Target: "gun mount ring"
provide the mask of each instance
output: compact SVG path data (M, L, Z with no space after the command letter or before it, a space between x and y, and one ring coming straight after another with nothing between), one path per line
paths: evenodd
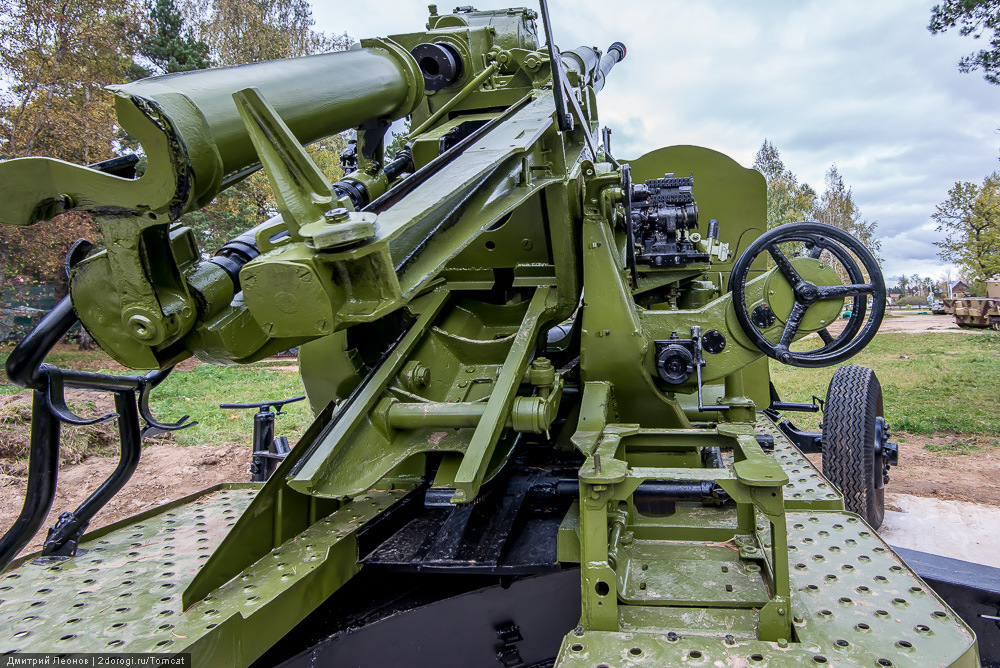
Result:
M733 265L730 283L736 317L746 335L756 347L771 358L794 366L815 368L833 365L848 359L865 347L877 332L885 313L885 287L878 261L858 239L843 230L819 222L798 222L780 226L765 233L752 243ZM771 342L753 322L746 301L746 284L753 261L764 251L771 256L778 270L792 288L793 304L778 342ZM853 297L850 317L842 332L835 337L825 328L818 332L824 343L819 349L794 353L789 349L808 309L817 302ZM801 241L810 259L819 259L825 251L840 263L851 283L833 286L814 285L801 276L778 244ZM869 294L872 300L869 313Z

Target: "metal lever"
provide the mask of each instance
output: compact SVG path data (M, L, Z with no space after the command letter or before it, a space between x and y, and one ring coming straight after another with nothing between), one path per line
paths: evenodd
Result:
M291 450L286 437L274 437L276 416L286 414L281 410L285 405L306 399L306 395L300 395L285 400L235 404L220 404L221 409L259 409L254 418L252 462L250 470L253 482L265 482Z

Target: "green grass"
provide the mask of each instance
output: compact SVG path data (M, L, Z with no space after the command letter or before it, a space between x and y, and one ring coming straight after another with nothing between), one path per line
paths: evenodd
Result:
M846 363L867 366L875 371L882 385L886 418L893 430L919 434L942 432L968 435L1000 446L1000 413L997 409L1000 398L1000 334L988 332L969 335L914 333L895 333L879 334L868 347ZM808 401L813 394L825 400L826 390L835 368L803 369L774 363L771 367L772 379L782 399L788 401ZM820 414L795 414L792 420L801 428L817 430Z
M973 444L961 442L950 444L940 444L934 443L925 445L925 449L931 452L947 454L962 455L968 455L982 450L981 446Z
M914 434L950 433L969 436L969 444L962 441L952 445L930 446L928 450L961 454L982 446L975 444L1000 445L1000 334L990 332L967 335L890 333L878 335L867 349L847 363L868 366L875 370L883 387L886 417L894 432L904 431ZM291 360L269 360L243 367L218 367L201 363L188 370L179 370L153 392L151 404L155 417L168 422L188 413L200 424L173 434L173 440L183 445L251 441L254 410L224 411L217 407L222 403L245 403L291 397L304 392L298 373L279 370L295 362ZM782 398L787 401L808 401L813 394L823 399L835 368L803 369L773 363L771 376ZM71 346L60 346L47 361L61 366L116 373L126 372L99 351L77 351ZM287 406L287 414L278 418L277 434L288 436L293 444L313 419L306 401ZM797 414L791 416L798 427L818 431L822 414ZM83 401L72 408L93 414L97 409L92 401ZM25 391L0 380L0 395ZM27 429L24 415L18 416L19 428ZM0 351L0 364L6 361L6 353Z
M217 367L203 363L188 371L175 371L166 382L153 391L151 405L154 416L161 421L174 420L186 413L200 424L177 432L173 436L180 445L205 444L213 445L229 441L250 443L255 409L231 410L218 409L221 403L249 403L287 398L303 394L304 388L297 372L274 370L274 366L265 363L239 367ZM276 435L287 436L293 445L313 419L307 401L302 401L285 407L286 415L278 416L276 424Z
M254 410L223 410L218 407L223 403L246 403L287 398L305 393L298 372L279 369L294 364L295 360L267 360L256 364L237 367L219 367L207 364L199 364L188 370L175 370L165 382L153 390L150 405L154 417L163 422L173 421L187 413L200 424L173 433L173 441L183 445L206 444L212 445L227 442L251 442ZM77 351L69 346L60 346L45 361L63 367L119 374L128 372L99 351ZM313 419L307 401L302 401L285 407L286 414L277 418L276 435L285 435L294 444ZM93 415L100 411L93 400L70 402L71 408L82 414ZM27 391L8 383L4 377L0 382L0 395ZM10 350L0 351L0 364L5 362ZM107 400L101 402L107 411Z

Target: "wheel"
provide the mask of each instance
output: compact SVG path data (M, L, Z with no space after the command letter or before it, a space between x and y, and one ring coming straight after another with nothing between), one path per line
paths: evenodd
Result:
M883 417L883 398L879 381L872 370L862 366L844 366L837 369L829 385L823 419L823 449L822 462L823 474L842 491L846 510L859 514L875 529L880 527L884 518L884 485L888 478L887 471L894 458L895 445L886 443L889 433Z
M833 365L847 360L867 345L877 332L885 313L885 286L877 260L856 238L840 229L818 222L800 222L779 226L765 233L752 243L734 264L730 279L730 286L736 318L752 343L765 354L783 363L803 367L820 367ZM755 320L746 303L746 284L753 261L764 251L771 256L778 270L792 288L793 304L777 343L768 339L762 330L768 329L774 320ZM819 301L852 298L849 308L851 314L843 331L836 338L824 328L818 331L824 345L816 350L793 352L789 349L809 308ZM796 247L783 249L778 245L790 242L808 251L806 257L818 263L822 257L837 261L850 282L845 285L815 285L804 279L789 259L789 255ZM870 311L868 307L869 295L871 300Z

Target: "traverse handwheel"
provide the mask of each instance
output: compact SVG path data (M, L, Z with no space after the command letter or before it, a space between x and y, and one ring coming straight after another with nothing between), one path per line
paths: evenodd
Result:
M730 282L736 319L751 342L766 355L783 363L803 367L825 367L843 362L864 348L876 334L885 313L885 285L877 260L857 238L838 228L818 222L800 222L782 225L766 232L751 244L733 265ZM773 320L754 316L746 304L746 286L752 264L761 253L769 254L777 269L792 288L793 303L777 341L768 338L764 332ZM849 299L851 313L843 330L835 337L826 327L817 331L824 344L817 349L798 352L789 350L809 308L823 301ZM811 259L839 265L841 274L850 282L840 285L817 285L805 279L792 263L798 252Z

